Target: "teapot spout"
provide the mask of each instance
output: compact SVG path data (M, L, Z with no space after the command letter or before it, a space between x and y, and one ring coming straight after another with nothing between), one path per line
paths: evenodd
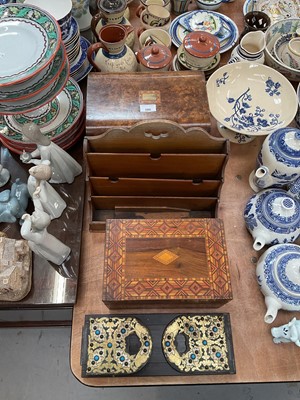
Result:
M265 302L267 309L267 311L265 315L264 320L267 323L272 323L275 319L277 315L279 309L281 309L281 305L279 301L278 302L275 298L268 296L265 297Z
M258 189L257 191L272 186L274 182L267 166L260 166L252 175L252 182L254 186Z
M265 243L265 239L262 237L258 237L256 238L255 239L255 240L253 244L253 249L257 251L261 250L264 247Z

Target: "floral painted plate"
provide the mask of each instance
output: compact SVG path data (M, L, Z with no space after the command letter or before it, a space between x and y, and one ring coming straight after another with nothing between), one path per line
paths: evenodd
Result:
M194 12L186 14L179 19L179 23L186 29L190 31L203 31L208 32L214 35L220 31L222 27L222 22L219 16L215 14L208 11L199 10Z
M272 24L280 20L290 18L300 18L300 7L299 0L246 0L243 6L243 13L245 14L251 11L262 11L266 13L270 17Z
M53 60L60 47L61 40L60 29L57 22L51 15L36 7L19 4L8 4L0 6L0 54L1 58L0 81L0 86L5 85L11 85L29 78L43 69Z
M39 126L43 134L51 139L58 138L76 125L78 120L82 113L83 109L83 96L81 90L76 82L70 77L65 87L52 101L34 111L28 113L13 115L8 115L0 116L0 129L5 137L11 141L23 142L23 138L21 130L23 125L26 123L33 122Z
M222 28L216 36L220 42L220 53L223 53L232 48L236 44L239 37L239 32L237 26L232 19L220 13L212 11L210 13L218 16L221 20L222 24ZM188 12L175 18L171 23L170 27L169 32L171 36L173 44L178 47L182 44L184 37L191 31L184 28L179 22L179 20L182 16L191 14L196 11L191 11L193 12Z
M298 102L296 93L291 83L283 75L272 68L261 64L256 64L241 62L242 63L227 64L217 69L209 78L206 85L210 112L219 123L232 130L244 134L257 136L266 135L280 128L286 127L295 117L298 107ZM285 99L289 99L288 103Z

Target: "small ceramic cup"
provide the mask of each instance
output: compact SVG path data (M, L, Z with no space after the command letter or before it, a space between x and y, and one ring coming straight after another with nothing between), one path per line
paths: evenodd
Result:
M140 0L140 4L146 8L147 7L152 4L160 5L167 9L167 10L171 12L171 1L169 0Z
M261 11L251 11L247 13L246 13L244 17L244 29L241 33L240 38L250 31L254 31L259 30L264 32L269 28L271 24L271 20L269 16L265 13Z
M179 15L187 11L188 11L189 4L191 3L191 0L171 0L172 2L172 8L173 12L175 15Z
M141 13L140 18L142 18L142 22L147 25L151 27L160 27L164 26L170 22L170 12L162 6L156 5L150 5Z
M300 69L300 37L293 37L289 42L287 48L287 53L288 57L290 60L290 66L291 66L296 69Z
M211 34L207 32L201 31L194 31L187 34L183 40L183 47L186 63L197 69L204 69L210 65L220 50L220 44L218 38Z
M172 43L172 39L170 35L166 30L159 28L152 28L145 30L142 27L137 33L137 34L139 38L139 47L142 48L146 46L152 45L155 44L163 45L169 48L170 50Z

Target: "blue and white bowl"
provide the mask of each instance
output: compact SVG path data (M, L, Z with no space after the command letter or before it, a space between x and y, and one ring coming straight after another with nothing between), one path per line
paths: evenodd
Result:
M216 10L222 5L223 1L224 0L196 0L197 7L200 9L205 10L211 11Z
M210 111L216 120L233 131L243 134L257 136L267 135L280 128L286 127L292 122L296 114L298 106L297 96L293 86L284 76L275 70L262 64L257 64L250 62L239 62L225 65L216 70L209 78L206 86Z

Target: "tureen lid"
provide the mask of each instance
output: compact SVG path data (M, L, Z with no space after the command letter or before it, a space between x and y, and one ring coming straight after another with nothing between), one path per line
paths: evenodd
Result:
M218 38L208 32L200 31L194 31L185 36L183 40L183 45L186 51L190 54L196 57L201 58L207 58L215 56L220 50L220 44Z
M172 56L170 49L166 46L157 44L152 44L154 45L146 46L140 50L137 54L138 61L143 65L148 68L155 69L161 69L167 66L171 62Z
M102 11L109 14L113 13L120 12L126 9L127 5L127 1L125 0L99 0L98 3L98 8Z

